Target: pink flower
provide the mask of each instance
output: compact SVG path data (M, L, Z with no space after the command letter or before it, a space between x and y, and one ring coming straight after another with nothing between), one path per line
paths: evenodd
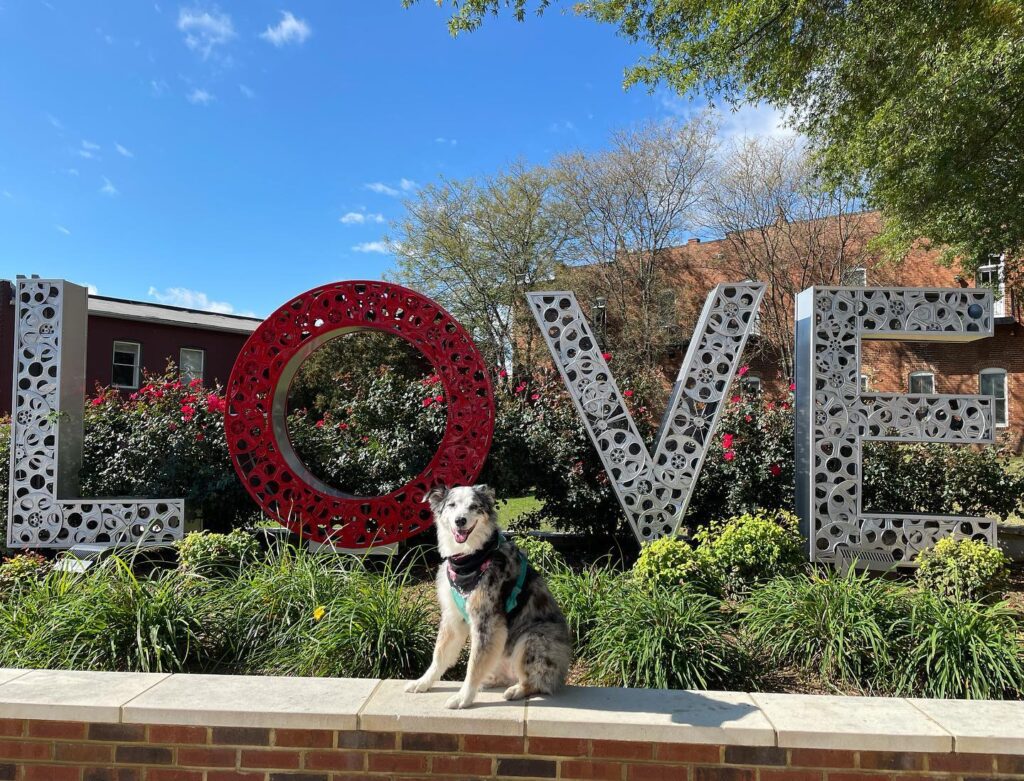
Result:
M338 424L338 429L343 430L347 430L349 426L348 425L347 423L342 422Z
M196 411L195 407L187 404L181 405L181 412L184 420L187 422L191 421L195 415Z
M745 415L744 420L749 423L750 422L752 421L752 416L750 415Z
M789 387L789 391L793 393L796 389L796 384L794 383L790 383Z
M767 402L765 405L766 410L770 410L769 411L774 409L774 403L772 402Z
M741 399L740 395L735 395L730 398L731 403L736 404L740 403Z
M168 425L168 429L172 432L177 430L177 424L171 421Z
M527 386L525 382L523 382L518 385L515 389L515 393L520 394L518 393L522 393L525 390Z
M623 394L626 398L631 398L634 394L633 390L626 389Z
M535 393L531 395L531 400L536 401L540 399L540 395Z
M728 449L723 456L724 461L731 461L734 459L735 455L734 451Z
M182 383L179 381L175 381L170 387L173 389L178 390L184 387Z
M782 471L781 465L772 463L769 468L770 474L774 477L778 477Z
M136 391L135 393L130 394L129 398L132 402L138 399L139 395Z
M443 395L438 395L434 397L434 401L437 403L441 403L445 400L444 399Z
M781 402L780 405L780 409L784 410L788 410L790 406L789 403L785 402Z
M324 420L322 419L320 420L319 420L315 423L315 427L319 429L319 428L323 428L324 424Z
M501 369L498 373L499 377L503 378L507 377L508 372L504 369Z
M196 434L195 439L198 442L206 440L205 439L205 435L200 432Z
M612 354L608 352L602 352L601 357L606 361L610 361L612 358Z
M215 413L224 412L226 409L226 400L220 397L215 393L209 393L206 399L208 412Z
M199 388L202 384L202 379L198 378L193 378L189 383L189 388Z
M91 400L91 405L94 407L102 405L104 400L102 397L96 397Z
M363 443L368 443L369 441L369 436L363 436L362 435L361 440Z
M742 377L747 374L749 370L749 366L744 366L740 367L738 371L738 376Z
M732 447L734 436L732 433L727 433L723 435L722 441L723 449L728 450Z
M428 407L434 402L433 397L428 397L423 399L422 404L424 408Z

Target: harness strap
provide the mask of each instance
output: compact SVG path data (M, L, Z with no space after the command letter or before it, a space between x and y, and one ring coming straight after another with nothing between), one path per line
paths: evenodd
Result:
M515 609L528 573L528 561L525 553L519 550L520 570L517 580L505 602L505 613L512 613ZM470 623L470 618L466 604L466 597L450 583L450 589L453 601L467 623Z

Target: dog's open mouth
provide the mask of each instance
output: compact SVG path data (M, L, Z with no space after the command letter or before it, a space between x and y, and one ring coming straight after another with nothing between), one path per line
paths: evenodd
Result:
M476 526L466 529L453 529L453 534L457 542L461 544L466 542L475 527Z

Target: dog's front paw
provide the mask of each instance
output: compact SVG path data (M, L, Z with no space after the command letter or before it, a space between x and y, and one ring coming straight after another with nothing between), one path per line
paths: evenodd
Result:
M468 707L472 704L473 698L463 692L459 692L448 699L445 706L450 709L463 709Z
M423 693L429 691L433 684L433 682L430 678L424 677L417 680L409 682L405 687L405 691L409 693Z
M515 684L504 691L503 696L505 700L518 700L527 696L525 687L519 684Z

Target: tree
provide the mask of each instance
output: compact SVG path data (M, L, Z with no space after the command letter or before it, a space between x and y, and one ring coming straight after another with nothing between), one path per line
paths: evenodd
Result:
M813 0L797 3L782 0L590 0L573 4L576 12L616 26L624 36L647 46L653 52L627 71L626 83L664 84L683 94L695 89L733 101L764 101L787 112L792 122L810 141L819 170L835 184L843 184L885 211L888 249L896 255L921 236L947 248L948 258L958 254L967 268L977 266L995 252L1024 257L1024 83L1024 5L1018 0ZM487 15L508 7L521 20L531 8L542 12L550 0L452 0L457 10L449 25L453 33L476 29Z
M707 227L725 239L720 265L734 278L764 281L766 289L759 316L759 337L750 346L768 353L786 377L794 377L794 311L797 293L812 285L855 284L849 273L857 268L875 267L874 256L867 252L868 239L875 234L876 218L859 211L859 204L819 180L798 139L747 138L733 143L723 156L724 161L706 200Z
M446 307L471 333L489 360L496 365L531 366L539 343L531 315L526 310L525 292L552 276L567 247L567 232L562 211L555 197L551 173L545 168L528 168L519 163L498 175L479 180L445 180L422 188L406 205L407 215L396 225L397 233L391 242L398 257L397 281L424 292Z
M561 156L554 161L559 195L566 207L575 253L586 263L575 276L574 287L593 303L599 298L605 299L616 352L633 357L649 368L657 363L677 321L674 299L665 275L666 250L700 227L700 207L715 166L716 128L705 116L687 122L650 123L633 130L615 132L609 149L589 155L579 152Z

